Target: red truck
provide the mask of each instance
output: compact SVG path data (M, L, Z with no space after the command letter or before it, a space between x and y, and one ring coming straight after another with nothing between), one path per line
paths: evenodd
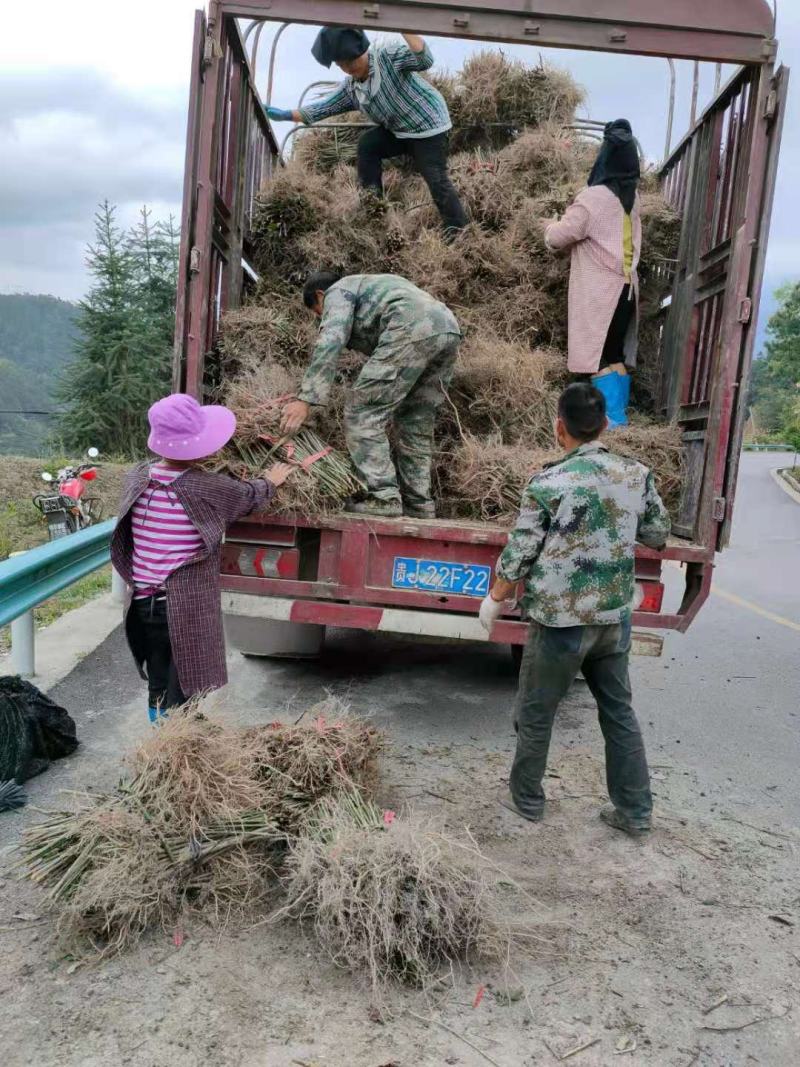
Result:
M777 67L773 13L765 0L672 0L539 0L534 14L526 0L395 0L377 3L348 0L210 0L207 13L196 11L184 187L173 387L202 396L205 355L214 348L220 315L241 301L247 278L254 278L248 227L256 193L280 165L279 150L255 83L256 56L264 27L275 23L267 97L280 27L291 23L360 25L379 31L409 31L464 39L669 57L738 65L736 71L660 167L663 191L682 216L682 234L671 294L662 310L663 380L660 409L682 427L686 470L679 515L665 550L637 549L636 570L642 598L633 618L636 628L686 631L709 594L715 555L729 540L751 362L789 73ZM231 641L247 653L314 652L328 625L441 637L487 640L477 621L477 609L506 536L504 529L486 523L298 515L256 518L230 529L223 552L223 603ZM662 611L664 560L682 565L686 588L677 611ZM491 640L519 647L525 640L525 625L512 615L496 625ZM658 653L662 638L639 632L637 649Z

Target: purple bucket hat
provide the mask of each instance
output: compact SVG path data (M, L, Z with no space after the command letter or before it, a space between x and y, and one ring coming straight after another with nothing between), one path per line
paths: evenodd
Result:
M163 458L177 460L196 460L212 455L224 446L234 435L236 428L236 418L233 412L223 406L201 406L191 395L178 393L166 397L152 405L148 413L151 432L148 441L150 450Z

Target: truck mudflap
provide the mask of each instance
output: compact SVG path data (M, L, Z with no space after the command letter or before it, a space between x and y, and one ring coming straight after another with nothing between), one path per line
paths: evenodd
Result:
M247 618L301 625L316 625L359 629L450 640L467 640L485 643L524 645L528 628L526 623L517 619L500 619L489 636L476 616L443 611L429 611L351 603L272 596L229 591L222 591L222 613L229 617ZM635 630L631 650L637 655L660 656L663 645L663 636Z

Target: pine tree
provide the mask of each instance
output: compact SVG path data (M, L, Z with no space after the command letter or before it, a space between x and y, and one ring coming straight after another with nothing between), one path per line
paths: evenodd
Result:
M59 396L66 408L59 425L64 447L77 451L96 445L105 454L132 456L143 452L147 434L147 407L169 390L174 282L171 260L172 250L158 228L152 226L147 208L143 211L141 224L127 235L115 224L115 209L106 200L95 215L95 242L88 248L87 265L95 283L79 307L78 324L80 331L73 362L66 368L59 387Z
M757 422L768 432L779 435L793 423L795 410L800 390L800 281L783 286L777 292L779 305L768 322L765 355L754 362L751 391L751 402L755 409Z
M143 313L150 317L167 345L171 345L173 333L178 260L178 243L179 235L172 215L164 222L152 223L150 210L144 205L140 212L140 222L132 229L127 243L135 266L136 301Z

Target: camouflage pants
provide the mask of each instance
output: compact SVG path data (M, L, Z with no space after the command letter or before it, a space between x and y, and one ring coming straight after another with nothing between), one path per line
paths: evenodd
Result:
M451 379L461 337L456 334L440 334L423 340L378 345L354 384L345 409L346 440L351 457L371 496L376 499L418 506L431 502L431 464L436 413ZM393 431L396 467L392 461L388 432L391 425Z

